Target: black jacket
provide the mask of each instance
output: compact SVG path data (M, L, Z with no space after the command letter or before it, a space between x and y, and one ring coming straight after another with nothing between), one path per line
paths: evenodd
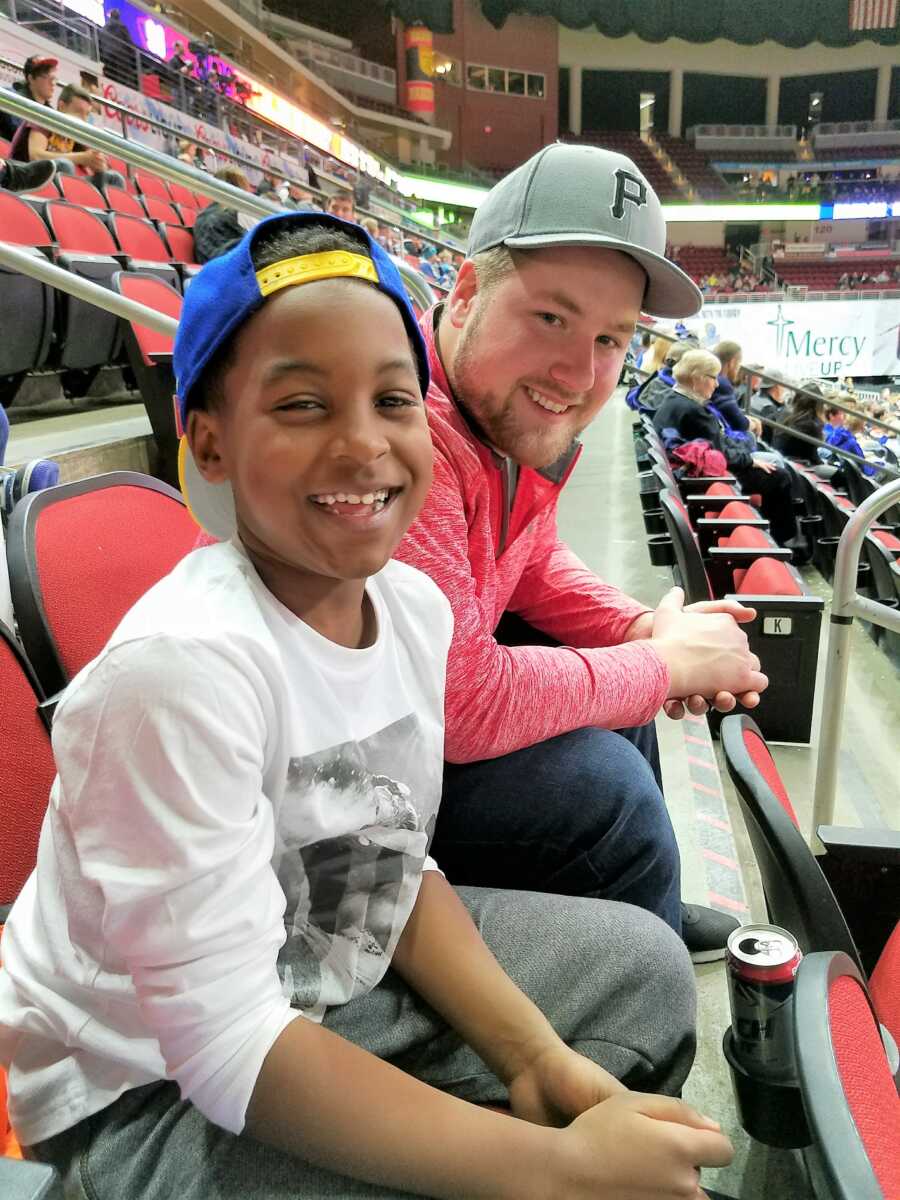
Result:
M684 440L703 439L725 456L729 469L736 471L743 470L752 466L752 454L747 448L726 436L717 418L700 403L671 388L669 394L662 400L653 417L654 428L660 433L667 428L673 428Z
M817 466L822 464L817 452L817 447L776 429L773 436L773 447L788 457ZM801 433L824 441L823 423L813 416L809 415L791 422L791 427ZM782 416L781 423L786 420Z
M196 261L202 264L227 252L243 237L245 231L240 225L237 212L214 201L197 214L193 231Z

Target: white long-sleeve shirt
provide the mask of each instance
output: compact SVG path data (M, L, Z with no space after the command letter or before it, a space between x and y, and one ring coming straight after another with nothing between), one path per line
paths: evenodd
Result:
M379 626L375 644L357 651L333 644L297 618L271 596L237 543L194 551L130 610L102 653L71 682L56 712L52 739L58 769L40 839L37 866L14 906L3 936L0 982L0 1061L8 1066L12 1125L25 1145L50 1137L105 1106L129 1088L168 1078L213 1122L238 1133L264 1057L288 1023L300 1015L319 1021L327 1007L363 994L380 981L416 899L437 811L442 783L444 675L452 623L448 602L427 576L393 561L366 584Z

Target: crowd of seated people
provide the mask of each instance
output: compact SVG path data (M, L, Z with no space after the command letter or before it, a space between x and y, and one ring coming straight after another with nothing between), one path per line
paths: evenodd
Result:
M748 265L742 262L734 268L720 275L714 272L700 277L696 281L702 293L706 296L711 297L722 294L747 293L767 293L777 289L777 283L768 280L759 275Z
M874 274L863 271L844 272L840 277L837 284L838 290L845 291L853 291L866 284L881 284L888 288L900 285L900 262L890 270L887 265L883 264L878 272Z
M839 174L812 173L788 176L782 183L774 171L764 171L758 174L747 174L737 186L739 198L758 200L762 202L781 200L802 203L859 202L892 202L900 198L900 180L871 177L841 178Z

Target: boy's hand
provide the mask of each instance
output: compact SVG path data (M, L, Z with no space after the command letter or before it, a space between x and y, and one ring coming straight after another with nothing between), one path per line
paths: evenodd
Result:
M514 1116L535 1124L551 1126L565 1126L582 1113L612 1096L628 1091L612 1074L560 1042L559 1046L551 1046L544 1050L509 1083L509 1104Z
M726 1166L734 1156L730 1140L719 1131L719 1126L682 1102L669 1097L627 1091L616 1095L583 1114L559 1134L563 1157L561 1166L567 1200L593 1200L600 1195L622 1200L699 1200L705 1195L700 1187L700 1166Z

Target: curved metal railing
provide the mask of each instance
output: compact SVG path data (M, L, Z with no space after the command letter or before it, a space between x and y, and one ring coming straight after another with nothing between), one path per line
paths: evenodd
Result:
M813 810L812 839L818 826L833 823L842 724L850 653L850 630L855 616L900 634L900 612L884 604L860 595L856 589L860 555L866 533L881 515L900 500L900 479L894 479L865 500L850 517L839 542L836 554L820 735Z

